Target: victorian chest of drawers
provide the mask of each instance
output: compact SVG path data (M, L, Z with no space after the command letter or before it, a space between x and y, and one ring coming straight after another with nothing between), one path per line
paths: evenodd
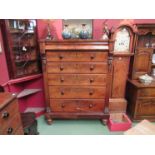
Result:
M45 41L40 42L40 48L42 57L42 61L44 78L45 93L46 97L46 103L47 107L45 116L48 124L52 124L52 118L74 119L81 118L91 118L106 119L109 117L108 110L108 74L109 70L108 59L108 43L102 41L98 42L90 41L83 41L79 40L79 41Z
M127 85L127 99L129 103L128 104L128 109L127 107L128 112L133 120L138 120L147 119L153 121L155 120L155 82L150 83L152 84L146 85L141 83L137 80L128 80Z
M25 134L23 132L23 128L22 126L20 114L18 110L18 103L16 97L16 95L9 93L0 93L0 135L21 135Z

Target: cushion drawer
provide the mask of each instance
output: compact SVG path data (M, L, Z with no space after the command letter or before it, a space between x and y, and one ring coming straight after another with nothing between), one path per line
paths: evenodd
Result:
M80 52L73 51L65 52L60 51L58 52L47 52L47 61L80 61L78 62L87 61L100 61L104 62L102 61L107 61L108 53L106 52L88 52L90 51Z
M141 97L155 97L155 88L142 88L144 89L139 89L138 92L138 96Z
M83 87L77 86L49 86L49 94L50 98L64 98L62 99L68 98L72 98L70 99L77 98L81 99L88 98L98 98L103 99L105 97L106 87L102 86L104 87L97 86L99 87L95 86L81 86Z
M139 115L154 115L155 117L155 98L147 98L149 99L145 98L147 99L138 99L137 102L137 110L136 114Z
M72 99L74 100L68 99L62 99L64 100L58 99L51 99L50 101L50 105L53 112L91 112L93 111L98 112L102 112L104 108L105 100L103 99L91 99L87 100L83 99L84 100L80 100Z
M18 113L18 105L17 100L15 100L10 104L8 105L0 111L0 125L2 126L6 126L6 125L15 114L17 111Z
M90 74L92 75L88 74L48 74L48 85L103 85L105 86L107 78L107 74Z
M0 134L5 135L10 135L15 134L16 130L21 126L21 121L20 114L18 113L11 119L12 120L8 122L7 126L0 128Z
M90 73L88 74L95 73L103 73L103 74L108 72L108 67L107 63L101 63L100 62L92 63L94 62L90 63L91 62L87 63L83 63L67 62L69 63L65 62L60 63L58 62L49 62L47 66L47 72L50 73Z

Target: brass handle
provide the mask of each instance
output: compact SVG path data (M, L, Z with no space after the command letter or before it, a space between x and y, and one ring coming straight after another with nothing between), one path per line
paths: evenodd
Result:
M94 79L90 79L90 83L93 83L94 81Z
M9 117L9 113L6 111L2 113L2 118L5 119Z
M89 104L89 108L92 108L93 106L93 104Z
M76 110L81 110L81 108L77 107Z
M59 59L63 59L64 57L65 56L59 55Z
M90 67L91 72L93 69L94 71L94 66L92 64Z
M89 93L89 95L93 95L94 92L91 90Z
M64 83L64 78L62 76L60 79L61 84L63 81Z
M64 91L61 91L61 95L64 95Z
M64 108L65 108L65 104L62 104L61 107Z
M60 67L61 72L64 68L63 66L60 66Z
M13 132L13 128L9 127L7 130L7 134L11 134Z

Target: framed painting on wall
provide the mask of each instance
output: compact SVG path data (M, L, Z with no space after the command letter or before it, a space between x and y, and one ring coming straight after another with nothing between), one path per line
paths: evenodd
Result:
M92 39L93 35L92 37L92 30L93 20L91 19L64 19L63 22L63 26L62 35L64 31L68 31L70 33L67 39ZM81 36L81 32L83 31L87 32L85 34L87 33L87 36Z

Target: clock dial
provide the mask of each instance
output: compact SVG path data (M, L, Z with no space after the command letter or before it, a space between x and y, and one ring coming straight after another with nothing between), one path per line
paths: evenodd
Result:
M130 41L130 36L129 32L126 28L122 28L124 29L119 30L116 35L114 47L114 51L117 52L128 52L129 51Z

